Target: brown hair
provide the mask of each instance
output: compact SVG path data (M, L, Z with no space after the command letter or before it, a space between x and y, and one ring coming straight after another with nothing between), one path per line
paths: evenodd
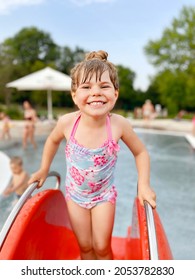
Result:
M15 156L10 159L10 164L14 164L22 166L23 164L22 158L18 156Z
M100 50L98 52L94 51L87 54L84 60L76 65L71 71L71 77L72 81L71 88L72 92L75 92L80 83L85 83L88 78L90 79L94 74L95 72L96 76L96 80L100 80L102 75L105 71L109 72L110 79L113 84L115 89L119 90L119 86L118 75L116 67L112 63L107 60L108 54L107 52ZM81 79L82 76L82 81Z

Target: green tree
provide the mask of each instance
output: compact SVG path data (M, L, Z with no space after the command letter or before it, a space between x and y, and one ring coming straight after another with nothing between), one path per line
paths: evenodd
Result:
M4 103L9 104L10 102L10 98L11 98L10 94L10 90L5 87L5 84L9 81L11 80L11 74L13 70L13 68L9 59L10 58L3 58L5 57L1 54L1 50L0 51L0 103ZM1 45L0 48L1 49Z
M0 46L0 102L3 102L5 96L7 97L7 101L22 103L23 100L28 99L35 104L39 104L41 106L46 106L46 93L42 91L20 91L19 95L16 89L8 89L5 87L6 83L22 77L28 74L41 69L47 66L50 66L69 75L72 68L78 63L84 59L86 51L77 46L74 50L66 46L61 47L56 44L48 33L38 29L35 26L30 28L22 28L17 34L11 38L7 38ZM141 94L137 94L133 87L133 83L135 78L135 74L131 69L118 65L118 70L120 86L120 92L117 104L118 107L126 110L133 109L140 101ZM62 92L55 92L53 95L53 105L61 107L64 106L73 106L70 94Z
M52 63L58 58L60 54L59 52L59 48L54 42L49 34L43 31L39 30L35 27L29 28L24 28L16 34L13 38L9 38L5 40L4 45L6 52L11 54L13 58L13 64L18 65L33 65L37 60L41 61L46 64Z
M60 48L60 56L57 62L58 69L63 72L69 75L71 70L75 65L76 64L83 60L85 56L86 52L86 51L82 49L77 46L75 49L75 50L70 49L70 47L66 46Z
M173 113L181 109L187 109L191 110L195 108L195 75L194 77L195 71L195 7L183 7L178 18L174 18L170 27L165 29L160 39L155 41L149 41L145 48L145 52L148 57L150 62L157 68L158 73L155 77L159 92L161 101L167 106L169 111Z
M121 66L123 65L118 65L117 67L119 78L120 90L119 94L119 98L116 105L119 108L127 110L132 109L135 107L136 101L136 92L133 87L133 83L135 78L135 73L131 70L128 68Z
M55 65L55 61L59 58L60 53L59 48L54 42L48 33L38 30L35 26L30 28L24 28L19 31L15 36L11 38L7 38L0 46L0 56L1 60L0 65L0 87L2 96L9 96L10 91L14 91L15 90L6 89L5 86L8 81L14 80L44 67L47 65ZM25 95L25 92L19 96L21 97Z
M143 96L144 94L145 99L142 101L145 101L146 99L150 99L154 105L156 104L160 104L160 102L163 106L164 105L160 98L159 90L157 85L156 84L154 80L154 83L151 79L151 82L148 88L145 93L141 95ZM141 103L143 104L145 102Z

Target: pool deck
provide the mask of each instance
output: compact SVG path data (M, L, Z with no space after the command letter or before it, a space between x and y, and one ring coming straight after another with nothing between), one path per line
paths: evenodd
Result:
M192 121L182 120L178 121L173 119L156 119L147 121L140 119L134 119L128 118L133 128L136 130L152 131L155 133L171 134L172 135L184 136L184 138L186 134L191 134L192 128ZM24 125L24 121L12 121L11 126L10 133L13 139L8 140L4 140L0 139L0 150L7 148L15 144L21 143L22 133ZM57 121L49 121L37 121L36 126L35 134L36 138L43 138L47 137L54 127ZM2 123L0 120L0 130L1 132Z
M5 140L0 139L0 150L2 150L18 144L22 144L22 139L23 129L25 124L24 121L16 121L12 120L11 123L10 133L11 135L11 139L3 139ZM56 123L56 121L49 121L45 120L47 121L38 121L36 124L35 135L36 139L44 139L47 137L54 127ZM1 131L2 123L0 120L0 133Z
M157 119L146 121L147 120L133 119L129 119L131 123L134 128L138 128L153 129L162 131L167 132L186 134L187 133L191 133L192 129L192 123L191 121L183 120L177 121L179 120L169 119Z

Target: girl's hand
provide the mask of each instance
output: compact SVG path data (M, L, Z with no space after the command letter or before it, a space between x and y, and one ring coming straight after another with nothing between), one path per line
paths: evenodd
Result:
M147 186L148 187L141 187L139 188L138 186L138 198L140 202L141 205L144 206L144 201L146 201L150 204L152 208L156 208L156 195L154 191L153 191L151 187Z
M42 186L46 179L48 174L48 172L44 170L41 169L39 170L35 173L32 174L28 182L29 185L37 181L38 183L37 188L40 188Z

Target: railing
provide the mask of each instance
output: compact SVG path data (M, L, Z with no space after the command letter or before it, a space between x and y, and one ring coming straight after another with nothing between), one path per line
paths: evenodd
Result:
M29 186L20 198L14 207L7 219L0 233L0 250L6 237L17 215L27 200L28 199L30 198L32 194L37 188L38 183L37 181L33 183L29 185ZM59 189L60 187L61 178L58 172L53 171L48 174L47 178L55 176L57 180L56 184L55 189Z
M159 259L158 252L157 240L156 235L156 231L155 226L153 213L151 205L149 203L145 201L144 204L146 216L146 218L148 233L149 244L150 258L152 260L157 260Z

